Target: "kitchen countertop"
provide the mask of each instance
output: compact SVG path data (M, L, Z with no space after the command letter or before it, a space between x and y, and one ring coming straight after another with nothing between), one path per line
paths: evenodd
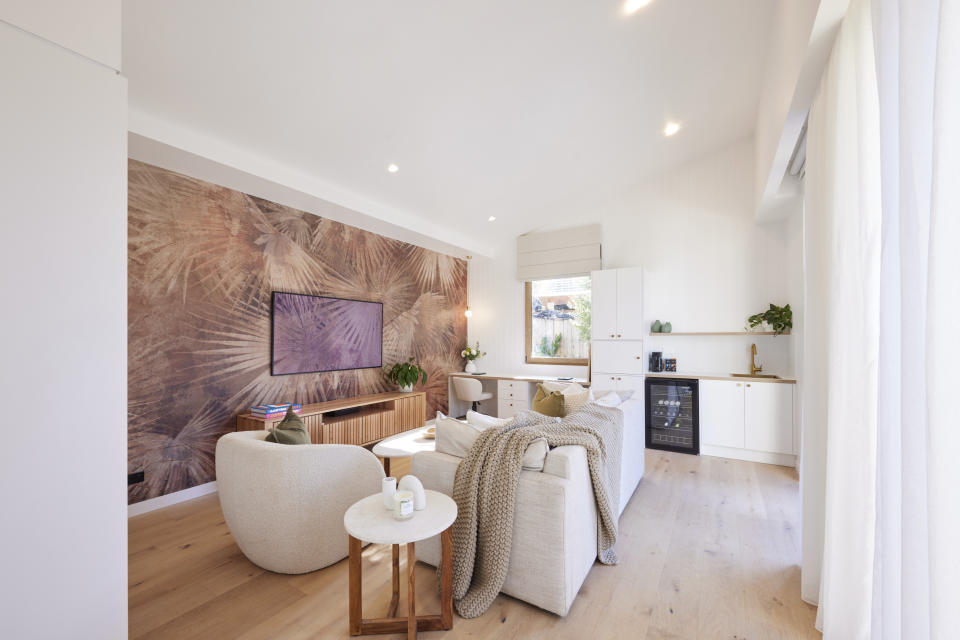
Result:
M720 374L702 374L686 372L646 372L644 375L648 377L661 378L714 380L737 381L742 381L756 383L773 383L796 384L796 379L786 377L774 378L750 377L735 376Z

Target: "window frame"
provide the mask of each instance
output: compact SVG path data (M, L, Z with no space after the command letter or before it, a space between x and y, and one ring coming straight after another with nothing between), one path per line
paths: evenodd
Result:
M564 365L585 366L589 365L589 356L586 358L551 358L535 357L531 356L532 350L532 281L524 281L524 355L525 363L539 365Z

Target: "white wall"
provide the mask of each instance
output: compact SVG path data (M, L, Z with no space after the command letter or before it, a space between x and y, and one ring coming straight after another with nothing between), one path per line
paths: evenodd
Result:
M0 5L0 19L54 43L116 70L120 70L121 54L121 0L4 0Z
M771 302L799 307L801 290L796 284L801 269L800 254L790 220L757 225L753 202L754 140L748 139L642 184L627 196L584 212L582 222L602 222L604 268L640 266L644 267L644 324L647 331L652 320L672 321L674 331L741 331L749 315L764 309ZM476 258L470 272L469 301L474 314L469 323L470 341L478 340L489 354L481 363L481 369L493 372L559 372L584 376L586 369L523 364L522 286L515 278L515 238L508 238L497 258ZM750 342L756 342L766 371L793 375L792 337L676 337L647 339L646 351L659 350L676 354L680 371L728 373L748 369Z
M110 68L5 23L0 23L0 86L3 90L0 112L0 187L3 198L0 235L5 241L0 257L0 287L4 302L0 340L0 403L5 408L0 449L0 541L4 559L0 576L0 638L126 638L127 627L126 418L126 80Z

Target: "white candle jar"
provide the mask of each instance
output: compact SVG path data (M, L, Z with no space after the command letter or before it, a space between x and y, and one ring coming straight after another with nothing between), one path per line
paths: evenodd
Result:
M391 511L394 509L394 496L396 492L397 484L396 478L392 477L387 477L382 480L382 496L384 508Z
M413 517L414 513L414 496L412 492L408 491L397 491L394 495L394 503L393 518L397 520L407 520Z

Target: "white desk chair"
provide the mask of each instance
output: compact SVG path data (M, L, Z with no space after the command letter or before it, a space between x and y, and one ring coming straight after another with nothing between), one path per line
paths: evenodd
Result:
M466 402L472 402L472 411L478 412L478 402L492 398L493 394L489 392L484 392L480 380L462 377L457 376L453 378L455 392L458 398Z

